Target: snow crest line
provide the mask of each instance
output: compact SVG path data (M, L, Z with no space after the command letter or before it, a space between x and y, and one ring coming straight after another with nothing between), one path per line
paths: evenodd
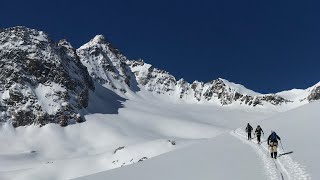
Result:
M292 158L288 155L282 156L276 160L271 159L269 156L269 151L267 145L265 145L261 144L260 146L253 143L252 142L252 141L248 141L246 137L246 133L239 128L233 132L231 132L231 134L252 147L256 150L258 154L263 153L267 158L269 164L269 161L273 160L274 166L280 174L280 177L277 179L282 179L282 180L286 179L293 180L307 180L311 179L311 177L300 164L292 160ZM267 172L269 170L267 166L266 168ZM282 177L286 174L286 178ZM280 153L284 153L280 150L279 151ZM253 139L253 142L257 142L255 141ZM262 162L266 163L264 160ZM262 142L264 142L263 139Z

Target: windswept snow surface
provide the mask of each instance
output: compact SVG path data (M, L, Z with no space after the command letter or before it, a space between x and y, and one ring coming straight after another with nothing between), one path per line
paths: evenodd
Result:
M306 100L308 96L314 88L320 85L320 82L318 82L318 83L306 89L295 89L279 92L275 94L278 95L284 98L295 102L296 107L300 107L299 106L309 103Z
M320 179L319 165L320 159L320 141L318 140L319 134L319 129L320 123L319 119L320 115L320 101L317 101L310 103L296 109L291 110L264 121L261 124L267 134L269 135L271 130L275 131L283 139L281 140L283 147L284 151L293 151L295 152L289 156L298 163L296 164L289 164L287 165L296 166L305 169L308 175L310 175L311 179Z
M96 92L91 94L88 110L85 123L70 125L64 128L54 124L50 124L43 127L30 126L13 128L7 124L0 125L0 179L10 180L61 179L69 179L104 171L135 163L139 161L151 158L167 152L185 147L198 142L206 142L210 138L218 137L222 134L228 134L230 130L234 129L246 123L261 120L276 114L277 112L254 108L246 108L235 106L226 107L209 105L184 104L142 90L137 93L127 93L125 97L120 97L106 88L97 86ZM227 143L219 148L220 143L215 143L216 154L211 156L220 156L225 149L230 149L229 140L232 136L228 135L222 139L212 140ZM231 140L230 144L242 144L234 140ZM241 177L248 177L239 171ZM246 145L239 148L249 149ZM223 174L217 175L217 177L223 177ZM221 166L216 164L212 168ZM234 167L240 167L240 163ZM258 160L252 159L253 163ZM212 158L213 163L217 163ZM222 156L228 157L228 154Z
M43 127L31 126L14 128L8 124L1 124L0 129L0 178L5 180L64 179L81 178L88 179L125 179L132 177L143 179L276 179L283 177L287 179L320 179L317 163L320 159L318 154L320 146L319 141L313 141L309 139L317 136L317 132L320 102L314 102L293 110L284 113L280 113L262 108L253 108L234 105L230 106L217 106L210 104L189 104L171 99L164 95L159 95L142 90L137 93L129 92L122 97L102 86L96 86L96 92L90 94L89 107L85 111L87 122L68 126L63 128L56 124L50 124ZM293 154L281 157L278 162L271 163L266 145L259 147L253 142L247 142L242 136L239 127L245 126L248 121L255 125L259 122L267 134L271 129L276 130L281 137L285 150L294 150ZM239 133L235 133L236 128Z
M257 96L262 94L253 91L249 89L248 89L242 85L241 84L237 84L229 81L225 79L219 78L220 79L228 86L233 89L234 92L237 92L241 94L246 95Z
M226 179L231 180L241 179L246 180L264 180L268 179L263 169L264 164L260 161L258 156L253 149L248 146L227 133L207 141L193 145L193 146L165 154L146 161L129 166L108 171L85 177L79 178L76 180L103 180L107 179L120 180L134 179L145 180L209 180L215 179L220 180Z
M254 140L250 141L246 139L244 127L235 129L228 133L215 137L208 141L202 142L180 150L167 153L147 161L122 168L103 172L77 179L82 180L94 180L111 179L124 180L129 178L144 180L151 179L156 180L165 179L169 180L181 179L185 180L198 179L204 180L208 179L268 179L273 180L277 179L284 180L297 180L320 179L319 165L320 157L319 153L320 149L320 141L317 140L320 114L319 110L320 106L320 101L316 101L296 109L273 116L253 125L260 124L264 130L265 134L260 145ZM275 160L270 158L268 147L265 141L271 130L275 130L282 139L278 149L280 153L294 151L292 154L282 156Z

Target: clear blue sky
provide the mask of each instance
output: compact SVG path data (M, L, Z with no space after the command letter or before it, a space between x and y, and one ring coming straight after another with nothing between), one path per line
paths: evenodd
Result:
M22 25L45 31L55 40L67 38L75 48L90 40L95 34L103 34L129 58L142 58L147 62L170 72L178 78L183 78L190 82L194 80L207 81L221 77L237 83L240 83L253 90L264 93L275 92L295 88L306 88L320 81L320 1L296 0L270 0L266 1L254 0L221 0L193 1L185 0L181 1L165 0L154 1L150 0L100 0L73 1L65 0L39 1L31 0L9 1L1 1L0 20L0 28Z

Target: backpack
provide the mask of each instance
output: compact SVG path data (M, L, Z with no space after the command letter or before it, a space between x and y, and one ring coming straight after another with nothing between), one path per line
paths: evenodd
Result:
M271 135L270 140L272 142L277 142L277 135L274 131Z
M246 130L246 132L251 132L253 128L249 125L247 125Z

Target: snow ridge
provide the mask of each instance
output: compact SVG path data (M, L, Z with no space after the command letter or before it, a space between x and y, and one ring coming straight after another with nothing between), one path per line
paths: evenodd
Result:
M137 81L140 85L148 90L157 94L165 94L188 103L207 103L221 105L233 105L262 106L266 104L273 106L285 105L292 103L292 102L278 95L274 94L263 94L257 93L248 89L241 85L233 83L221 78L211 81L207 83L196 81L191 84L182 79L177 81L176 78L167 72L153 67L152 65L148 64L141 60L139 61L130 61L128 62L132 71L135 75Z

